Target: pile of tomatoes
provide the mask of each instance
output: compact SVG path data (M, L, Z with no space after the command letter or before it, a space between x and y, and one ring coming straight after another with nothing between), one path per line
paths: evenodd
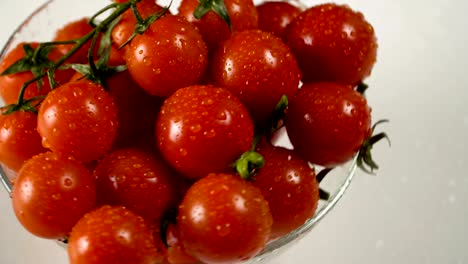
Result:
M351 160L372 135L371 111L364 96L357 89L370 74L376 59L377 44L374 30L361 14L344 5L322 4L305 9L287 2L266 2L256 7L251 0L203 1L182 0L177 14L172 14L153 0L114 1L113 7L119 18L103 20L105 25L85 18L68 24L58 31L52 44L22 43L8 53L1 63L0 95L6 105L0 117L0 161L14 172L12 202L17 218L28 231L37 236L50 239L68 238L69 263L232 263L249 259L259 253L268 242L288 234L314 215L319 199L319 188L313 164L331 168ZM272 139L284 125L294 150L273 145Z

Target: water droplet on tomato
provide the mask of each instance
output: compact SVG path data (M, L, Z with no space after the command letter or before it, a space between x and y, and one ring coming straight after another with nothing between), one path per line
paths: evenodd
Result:
M151 65L151 61L146 57L144 57L143 60L144 65L149 66Z
M199 132L200 130L201 132L201 126L200 124L196 124L191 126L190 125L190 130L195 133Z
M224 111L220 111L222 112L219 112L216 116L217 119L221 121L225 121L227 118L227 116L225 112Z
M76 124L74 123L70 123L69 122L68 127L73 130L76 129Z
M186 156L188 153L186 149L184 148L180 148L179 151L181 155L182 156Z
M216 136L216 131L214 129L210 129L212 130L206 131L205 130L204 135L208 138L212 138Z
M217 225L216 228L217 234L221 237L227 236L231 231L230 225L231 224L227 223L223 225Z
M209 98L206 98L202 100L201 104L204 105L212 105L214 103L213 99Z
M83 95L83 91L79 88L75 88L73 92L73 96L76 97L81 96Z
M65 178L64 181L64 186L67 187L71 187L73 185L73 181L69 178Z

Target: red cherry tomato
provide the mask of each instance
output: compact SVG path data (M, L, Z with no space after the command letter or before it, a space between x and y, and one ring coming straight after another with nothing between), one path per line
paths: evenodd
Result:
M205 263L233 263L253 257L263 249L270 236L272 218L267 203L259 190L248 182L241 179L240 177L226 174L211 174L197 182L190 188L180 206L177 221L182 243L188 253Z
M172 183L173 173L163 161L148 153L135 149L122 149L110 153L106 155L100 160L98 165L94 172L97 182L97 192L98 204L122 205L138 214L151 222L161 217L165 211L172 207L177 199L177 195L174 184Z
M299 154L302 158L312 163L328 167L339 165L353 158L364 142L371 134L371 111L364 97L349 86L335 83L317 83L313 84L305 84L290 101L288 109L286 113L285 120L287 131L295 152Z
M67 24L61 28L57 31L53 41L62 41L75 40L84 36L94 29L89 23L89 18L81 18L81 19L73 21ZM66 63L80 63L84 64L88 63L88 53L91 46L91 39L81 47L68 59L67 58ZM124 64L123 56L122 52L119 52L116 47L112 47L110 52L109 65L115 66ZM67 54L73 48L75 44L63 44L61 45L57 45L57 48L62 55ZM99 36L94 49L93 55L96 60L98 57L99 44L101 40L101 36Z
M183 247L180 237L179 231L177 226L169 222L166 232L166 238L168 247L167 252L167 262L171 264L196 264L200 263L198 260L186 253L185 249Z
M90 32L93 28L89 23L89 18L82 18L69 23L68 23L57 31L53 41L64 41L77 39L82 37ZM91 46L91 40L83 45L79 50L70 57L67 61L71 63L88 63L88 51ZM61 45L57 45L57 47L62 54L64 55L70 51L73 48L74 44L65 44ZM96 56L99 45L96 45L94 53Z
M338 82L352 85L357 84L370 75L371 71L376 60L377 48L377 43L373 27L366 21L361 13L353 11L347 5L327 4L323 4L311 8L302 13L287 27L285 35L285 41L292 50L298 60L301 69L303 73L303 80L306 82L316 82L323 81Z
M38 117L38 131L42 138L42 145L54 151L72 156L81 161L85 162L89 162L97 159L106 153L111 147L116 136L118 125L117 109L112 98L101 86L85 80L77 82L70 82L50 92L40 106Z
M34 75L30 72L21 72L8 75L0 76L0 95L6 105L17 103L20 90L24 83L34 78ZM17 61L25 56L23 45L27 43L20 43L6 55L0 64L0 73L4 72L9 67ZM44 77L41 89L39 89L36 82L31 84L27 87L24 95L24 99L29 99L36 96L45 95L50 91L50 85L47 77ZM68 81L73 73L70 71L57 70L55 73L55 78L58 83L62 84ZM62 54L57 49L53 49L47 57L52 61L58 60ZM34 48L38 48L38 43L28 43Z
M272 238L280 237L289 233L304 224L306 220L312 217L318 205L319 195L318 183L315 174L314 169L309 166L307 162L295 155L293 151L280 147L273 147L269 143L263 142L257 147L257 151L264 157L265 164L257 173L252 181L253 185L260 189L268 204L273 217Z
M113 43L117 48L124 44L131 36L135 30L136 20L134 13L130 8L123 14L119 22L112 31L112 39ZM162 11L163 8L157 4L154 0L143 0L137 4L137 9L142 18L145 19L151 15L156 13Z
M154 125L155 121L163 102L162 98L151 96L139 87L132 78L128 71L123 71L108 76L104 81L109 93L113 98L117 108L119 124L115 141L113 145L113 149L117 149L131 147L147 150L151 152L156 151L155 146L156 146L154 134ZM80 73L76 72L70 81L81 81L85 77Z
M179 90L165 101L158 118L156 126L156 135L159 148L167 161L182 174L190 179L198 179L204 177L211 172L223 172L230 169L231 164L244 152L250 148L253 138L253 124L246 109L236 97L227 90L211 86L192 86Z
M207 51L206 46L198 30L191 24L181 17L171 15L167 15L154 22L144 34L136 36L131 42L126 51L125 58L129 71L134 79L144 90L153 95L166 97L170 95L180 88L196 84L200 81L206 69L207 63Z
M272 113L283 95L291 96L297 91L301 75L295 58L287 46L277 37L269 33L263 32L259 30L253 30L236 33L228 40L224 43L222 47L213 59L211 70L212 78L215 84L231 91L247 106L253 119L259 122L265 121Z
M272 33L278 37L283 38L284 33L285 29L289 24L296 17L301 13L301 9L287 2L273 1L275 2L265 2L258 6L257 7L258 15L258 19L259 29L263 31Z
M86 213L94 208L96 199L95 186L95 180L85 167L77 161L67 158L51 152L47 152L38 155L27 161L18 173L13 189L12 196L13 208L18 219L27 230L35 235L40 237L54 239L61 238L68 234L79 219Z
M192 15L199 4L199 0L182 0L178 10L180 15L186 18L190 22L197 26L205 41L210 53L219 47L219 45L230 37L231 31L226 22L217 14L212 11L207 12L199 21ZM238 32L258 28L258 15L257 10L252 0L223 0L231 21L233 31Z
M68 252L70 264L151 264L158 263L162 259L162 255L155 245L154 237L151 230L142 218L124 207L118 207L104 206L87 214L74 226L69 238Z
M163 102L162 98L155 97L151 96L138 86L132 78L128 71L113 74L113 75L106 79L106 85L110 94L114 99L117 109L119 121L119 126L116 139L113 148L133 147L143 148L154 152L156 144L154 135L155 133L155 124L157 116Z
M41 138L37 131L37 115L31 112L18 111L11 114L0 114L0 161L5 165L14 171L18 171L26 160L27 160L38 154L46 151L41 144Z

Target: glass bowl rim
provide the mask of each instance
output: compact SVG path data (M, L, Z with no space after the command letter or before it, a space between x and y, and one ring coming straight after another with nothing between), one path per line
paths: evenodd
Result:
M353 160L345 164L347 168L347 174L344 180L332 194L326 204L315 212L314 216L308 219L304 224L288 234L282 237L268 243L264 250L251 259L248 260L247 263L254 262L266 258L271 254L294 241L298 240L301 236L305 235L329 213L343 196L353 179L357 169L357 154ZM22 23L20 23L6 41L0 52L0 61L2 61L13 43L17 34L20 33L23 28L28 25L29 21L35 17L39 13L45 9L56 0L47 0L30 14ZM2 164L0 164L0 179L6 191L11 195L13 185L5 172ZM64 245L59 239L57 243ZM287 0L279 0L283 2ZM297 2L302 2L301 0Z

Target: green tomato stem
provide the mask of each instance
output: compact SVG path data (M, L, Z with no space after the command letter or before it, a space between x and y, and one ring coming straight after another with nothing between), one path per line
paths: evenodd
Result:
M49 70L54 71L58 68L89 40L97 35L116 19L133 5L143 0L128 0L130 1L120 4L112 4L107 6L92 16L91 22L99 15L111 8L116 7L116 10L103 21L100 23L92 30L82 37L75 40L71 40L64 43L60 42L46 42L45 45L71 44L75 44L72 49L58 60L52 64ZM24 83L19 93L17 104L20 106L24 104L24 94L27 87L31 84L41 79L48 74L51 74L47 71L42 73L41 73ZM95 62L89 61L90 65ZM92 60L92 54L91 56L89 56Z
M236 171L241 177L242 178L247 180L257 171L255 170L261 169L264 165L265 162L263 156L257 152L253 151L247 151L234 163L234 167Z

